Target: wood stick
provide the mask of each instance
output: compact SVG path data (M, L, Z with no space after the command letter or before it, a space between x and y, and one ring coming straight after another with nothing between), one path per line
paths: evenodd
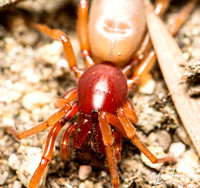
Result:
M165 26L161 20L154 13L153 8L149 0L145 0L145 9L148 28L157 57L162 73L166 83L171 95L173 102L182 122L194 145L200 158L200 98L191 98L188 93L186 83L183 83L181 79L182 75L182 71L181 67L186 64L186 62L183 57L182 53L179 47L174 39L168 32Z

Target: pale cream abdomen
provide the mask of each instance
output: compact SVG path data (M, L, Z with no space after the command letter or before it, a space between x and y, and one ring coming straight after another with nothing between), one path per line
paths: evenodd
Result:
M136 51L140 44L146 28L146 26L142 0L93 0L90 11L88 28L89 34L89 40L92 54L103 61L109 61L121 66L129 62L130 58Z

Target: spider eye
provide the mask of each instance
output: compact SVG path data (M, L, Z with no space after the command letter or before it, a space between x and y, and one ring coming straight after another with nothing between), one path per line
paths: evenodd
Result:
M92 109L91 116L94 118L98 118L98 111L99 113L98 109L94 109L93 111Z

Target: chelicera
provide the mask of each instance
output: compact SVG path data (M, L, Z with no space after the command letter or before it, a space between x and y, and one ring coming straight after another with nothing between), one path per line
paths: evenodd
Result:
M138 118L132 104L128 98L128 90L134 85L138 84L143 75L150 70L155 59L155 52L149 48L149 35L145 34L146 28L145 18L144 14L143 1L139 0L93 0L88 20L88 4L87 0L80 0L77 29L82 53L87 69L84 72L78 68L70 41L66 35L59 30L53 30L44 25L34 23L33 26L42 32L54 39L60 39L63 45L64 55L70 68L76 75L78 82L77 88L72 89L66 93L55 103L55 107L61 109L52 115L44 122L26 131L18 133L10 127L11 132L19 139L22 139L46 129L52 127L49 133L43 155L40 163L29 183L29 188L37 187L46 166L50 161L55 141L58 134L64 125L77 114L77 119L69 125L64 134L61 144L61 152L63 159L67 160L70 152L68 146L69 139L73 134L73 146L74 150L81 150L85 145L99 154L106 154L109 166L113 187L119 187L119 180L117 168L117 164L120 160L122 143L121 137L129 137L139 150L146 155L152 163L167 162L174 160L169 156L159 159L154 156L140 140L133 125L137 123ZM158 0L155 7L156 14L162 14L170 0ZM173 27L176 28L171 31L172 35L179 26L176 22ZM132 69L139 64L134 70L132 75L129 74ZM141 55L146 57L141 59Z

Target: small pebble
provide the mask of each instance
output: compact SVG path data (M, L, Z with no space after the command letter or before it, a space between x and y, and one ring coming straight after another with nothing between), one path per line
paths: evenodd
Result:
M173 157L177 158L176 159L180 157L185 151L186 150L186 146L181 142L177 142L172 144L171 145L169 149L169 153L173 155Z
M153 80L152 75L148 74L147 75L145 78L146 79L143 79L139 87L139 92L145 94L153 94L153 93L155 89L156 84L154 78Z
M1 8L5 6L9 6L7 5L12 4L15 2L20 1L18 0L0 0L0 6Z
M95 184L94 187L97 188L104 188L103 183L101 182L99 182Z
M101 171L101 175L102 177L106 177L107 175L108 174L104 171Z
M13 188L22 188L22 186L21 182L16 180L15 182L14 180Z
M93 182L87 180L84 182L80 183L79 188L94 188L94 186Z
M81 165L79 169L78 175L79 173L79 178L80 180L84 180L88 178L88 177L91 173L92 171L92 167L88 165Z
M35 72L33 68L31 67L26 68L24 71L23 71L21 75L23 75L21 76L25 78L23 79L25 79L32 84L38 84L38 83L41 79L41 75Z
M194 35L198 35L199 37L200 30L199 32L199 28L195 28L193 29L192 30L192 34Z
M191 141L188 135L185 130L182 126L181 126L177 128L176 131L176 132L178 136L181 140L183 142L185 143L183 144L190 145L191 143Z
M30 46L34 45L38 39L39 37L38 33L34 32L36 31L31 30L27 30L27 31L21 34L17 34L19 35L18 37L18 41L25 45Z
M3 174L0 174L0 185L2 185L6 182L6 178L7 179L9 174L8 171L4 171Z
M15 36L16 40L25 45L34 45L38 38L38 33L30 29L30 31L28 28L25 22L25 20L22 16L18 15L13 16L12 13L9 18L9 25L10 29L14 36Z
M36 1L21 1L18 3L18 7L22 8L24 10L31 12L40 13L44 12L48 12L48 14L52 14L54 12L59 10L59 8L64 6L69 2L71 1L69 0L64 0L66 1L60 0L55 0L57 1L51 0L53 1L45 0L38 0ZM13 0L11 1L15 1L17 0Z
M162 158L166 156L162 147L153 146L149 146L148 149L158 158ZM154 169L158 169L157 170L161 168L163 164L164 163L160 163L152 164L148 158L142 153L141 154L141 160L148 166Z
M155 143L159 143L157 144L161 147L163 147L164 151L168 151L166 150L168 149L170 145L172 140L170 134L166 131L164 130L160 130L162 131L157 131L156 133L154 132L150 133L150 136L149 134L148 139L153 143L151 144Z
M181 160L178 162L177 167L176 169L178 173L182 173L188 175L189 177L193 177L194 179L198 179L199 177L200 176L196 173L195 172L196 168L199 168L200 166L200 162L197 155L191 151L187 151L183 156Z
M22 103L24 107L28 110L33 110L34 108L41 107L46 104L50 103L52 101L52 97L51 94L40 91L34 91L31 93L29 93L24 96L22 100Z
M10 90L9 95L13 102L16 101L17 101L22 97L22 93L18 91L13 91L15 90L11 91Z
M11 115L7 113L4 113L2 117L2 120L3 126L14 126L14 121Z
M6 80L4 83L7 90L8 88L8 90L12 89L13 84L10 80Z
M141 125L142 130L147 134L151 131L157 126L159 126L162 119L163 115L161 112L157 111L156 112L153 108L149 107L148 108L144 108L144 109L143 113L139 114L140 116L139 115L139 120L138 125ZM151 115L154 114L153 116Z
M4 185L5 181L6 183L7 175L6 174L0 174L0 185Z
M26 83L22 82L15 82L13 85L13 89L19 91L24 92L26 89Z
M184 53L183 54L183 58L187 61L188 61L190 57L190 53L186 52Z
M12 102L12 99L6 94L1 94L0 97L0 102L4 102L8 104Z
M8 164L12 169L17 170L19 168L21 161L20 163L19 159L17 155L13 153L14 154L11 154L8 160Z
M56 65L59 60L60 60L63 49L62 47L62 43L59 41L55 41L50 44L48 44L44 45L39 48L38 47L38 52L42 60L46 62L47 63L51 64Z
M51 187L56 188L60 188L60 186L57 182L51 181L51 183L50 181ZM68 188L67 185L66 187ZM72 188L71 186L70 188Z

